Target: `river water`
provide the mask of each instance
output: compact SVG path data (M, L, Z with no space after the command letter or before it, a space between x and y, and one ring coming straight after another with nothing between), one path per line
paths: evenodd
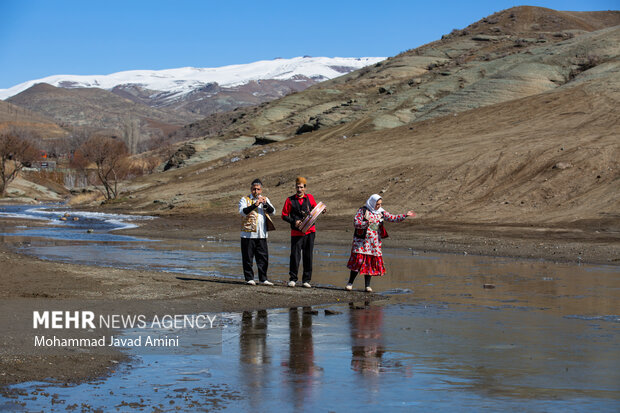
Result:
M0 399L0 409L45 410L87 409L119 410L348 411L428 411L620 411L620 267L581 265L445 254L424 254L408 249L391 249L387 240L384 247L388 276L373 280L373 289L391 299L370 303L358 302L335 305L222 314L222 352L216 355L175 356L137 355L131 365L122 366L109 378L69 387L51 383L27 383L11 386L13 396ZM124 268L146 268L207 278L211 276L240 278L239 244L210 237L195 241L168 242L115 235L113 229L135 225L149 218L72 212L66 222L58 221L65 209L52 210L21 206L0 208L0 217L49 220L48 225L6 227L0 239L19 252L46 259ZM318 235L315 259L314 285L344 286L348 248L322 244ZM283 281L287 279L288 245L271 242L270 247L270 278Z

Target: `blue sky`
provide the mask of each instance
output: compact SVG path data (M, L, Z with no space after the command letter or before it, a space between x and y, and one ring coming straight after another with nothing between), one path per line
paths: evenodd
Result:
M143 0L47 0L0 0L0 88L7 88L25 81L56 74L106 74L124 70L145 69L165 69L188 66L209 67L246 63L279 57L287 58L306 55L335 57L391 56L437 39L455 28L462 28L497 11L523 4L512 1L380 1L318 0L310 2L295 1L179 0L173 1ZM618 9L618 1L532 1L526 4L562 10L582 11Z

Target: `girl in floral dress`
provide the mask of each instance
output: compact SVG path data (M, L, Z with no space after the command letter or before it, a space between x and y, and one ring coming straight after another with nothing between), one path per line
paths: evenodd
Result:
M382 198L377 194L373 194L367 201L365 205L358 210L354 220L355 231L351 254L347 266L351 270L350 277L345 289L350 291L356 276L360 273L365 274L365 291L372 292L370 285L371 276L381 276L385 274L385 268L382 256L382 237L388 236L383 227L383 221L396 222L400 222L404 220L408 217L415 217L416 215L413 211L409 211L404 214L398 215L393 215L389 213L382 208Z

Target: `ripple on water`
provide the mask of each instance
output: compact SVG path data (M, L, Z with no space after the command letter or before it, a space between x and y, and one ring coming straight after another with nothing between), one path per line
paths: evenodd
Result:
M388 290L378 293L381 295L395 295L408 294L412 294L413 290L406 288L396 288Z
M602 321L607 322L620 323L620 315L580 315L576 314L574 315L565 315L564 318L569 319L577 319L587 321Z

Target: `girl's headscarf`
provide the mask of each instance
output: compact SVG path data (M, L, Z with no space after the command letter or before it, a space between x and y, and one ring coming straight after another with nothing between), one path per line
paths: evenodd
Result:
M381 196L377 194L373 194L366 202L365 206L370 212L375 213L379 213L384 211L382 207L378 208L380 209L375 209L377 201L383 198Z

